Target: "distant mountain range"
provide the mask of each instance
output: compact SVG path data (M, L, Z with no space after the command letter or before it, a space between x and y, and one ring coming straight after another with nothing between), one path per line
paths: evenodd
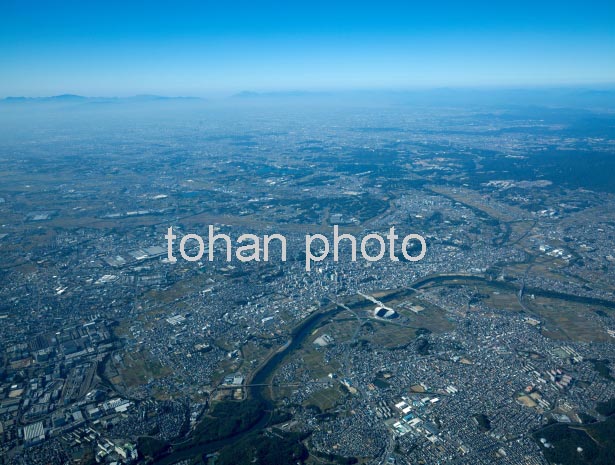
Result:
M384 103L402 105L434 105L438 106L459 105L484 105L564 107L579 108L615 108L615 85L606 86L586 87L520 88L442 88L399 90L369 90L329 91L300 91L260 92L244 91L232 96L230 100L239 100L247 102L263 101L278 102L286 100L296 102L323 102Z
M210 100L197 97L174 97L154 95L139 95L128 97L88 97L72 94L65 94L47 97L7 97L0 100L0 104L43 103L64 103L68 104L139 103L169 101L247 102L265 102L276 103L289 102L310 104L327 102L331 104L358 103L383 103L403 105L498 105L588 108L592 107L609 108L615 107L615 86L597 86L593 88L571 87L549 88L441 88L406 90L368 90L328 91L307 91L303 90L258 92L246 90L225 98L219 98Z
M245 90L234 95L230 98L261 98L298 97L302 97L334 95L339 94L345 92L303 91L299 90L289 91L281 91L261 92L249 91Z

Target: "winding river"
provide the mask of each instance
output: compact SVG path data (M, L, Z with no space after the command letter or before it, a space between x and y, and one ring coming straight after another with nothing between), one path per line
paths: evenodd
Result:
M289 342L265 360L255 371L250 379L249 393L251 397L262 402L266 406L265 411L270 412L273 408L273 402L270 396L270 378L284 360L303 344L305 340L323 320L330 318L345 309L341 306L334 303L323 309L312 314L293 329ZM411 287L399 290L388 295L383 301L409 296L421 288L451 284L458 285L482 283L486 283L493 287L515 292L520 290L514 283L490 280L480 275L447 274L430 276L416 281ZM226 446L234 443L249 434L264 428L268 425L270 416L267 412L258 422L248 429L228 438L205 444L197 444L184 449L174 451L154 462L163 465L170 465L182 459L193 457L199 454L204 455L217 451ZM610 308L615 308L615 302L607 300L561 293L560 292L526 288L524 292L545 297L565 300L592 305L598 305Z

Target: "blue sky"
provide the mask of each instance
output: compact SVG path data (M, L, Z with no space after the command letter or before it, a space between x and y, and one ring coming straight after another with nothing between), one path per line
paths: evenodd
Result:
M317 1L289 2L200 1L196 2L56 1L2 0L0 4L0 96L17 95L37 96L70 93L101 96L152 93L170 95L222 95L244 90L269 91L277 90L394 89L445 87L601 85L615 83L615 1L463 1L453 2L423 1L325 2Z

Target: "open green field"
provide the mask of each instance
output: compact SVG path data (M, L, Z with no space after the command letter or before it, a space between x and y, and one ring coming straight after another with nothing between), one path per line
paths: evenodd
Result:
M601 310L605 312L612 312L612 310L584 304L557 299L553 299L535 296L535 298L526 300L528 307L542 318L545 322L543 333L547 336L557 339L578 341L582 342L599 341L611 341L612 339L608 334L600 323L592 316L596 310Z
M332 409L345 394L340 390L339 386L333 386L335 387L326 388L315 392L304 402L304 406L313 405L319 408L323 412Z

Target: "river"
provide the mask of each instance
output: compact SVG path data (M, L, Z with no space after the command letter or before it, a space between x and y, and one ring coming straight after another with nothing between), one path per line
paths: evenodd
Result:
M312 314L293 329L289 342L263 362L257 369L251 377L249 391L251 397L264 403L266 412L259 421L247 430L225 439L205 444L197 444L182 450L175 451L154 462L161 465L170 465L180 460L200 455L204 455L217 451L226 446L235 443L247 435L264 428L268 425L270 417L269 413L274 407L270 394L269 379L286 358L302 345L305 340L322 321L335 315L345 309L341 305L332 304ZM486 283L493 287L515 291L519 290L514 283L490 280L482 276L474 275L450 274L452 275L437 275L423 278L415 282L411 287L399 290L388 295L383 301L385 302L394 298L402 298L406 295L411 295L417 290L424 287L452 284L459 285L480 283ZM525 288L525 292L546 297L566 300L593 305L599 305L615 309L615 302L594 298L579 296L552 291Z

